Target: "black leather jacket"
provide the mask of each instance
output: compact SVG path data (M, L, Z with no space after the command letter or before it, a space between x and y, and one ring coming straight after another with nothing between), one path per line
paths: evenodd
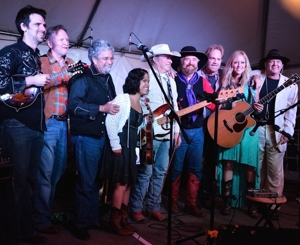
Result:
M102 137L105 131L105 123L106 113L100 112L98 107L105 104L115 98L116 94L111 75L101 75L92 64L90 68L85 70L82 74L77 75L71 79L70 83L69 102L68 106L69 108L71 135L81 135L90 136L98 138Z

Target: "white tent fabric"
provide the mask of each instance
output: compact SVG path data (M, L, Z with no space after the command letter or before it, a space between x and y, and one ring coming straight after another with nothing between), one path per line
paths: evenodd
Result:
M297 45L300 39L300 0L246 0L242 1L234 0L212 0L208 1L192 0L153 0L149 1L145 0L91 0L87 1L81 0L55 0L51 1L39 0L27 0L26 2L17 0L1 1L0 16L0 41L0 48L16 41L18 33L14 22L17 12L27 4L47 10L47 26L62 24L67 28L70 39L73 45L69 52L69 57L89 63L87 56L87 49L93 40L100 38L110 41L117 51L115 62L112 71L112 75L116 83L117 93L121 92L125 77L132 68L139 67L148 68L147 64L139 61L140 52L133 46L129 47L129 37L132 32L131 41L137 44L141 41L148 47L161 43L167 43L171 49L180 51L183 46L192 45L203 53L210 44L222 44L225 49L224 64L234 50L243 50L248 54L252 67L257 67L259 60L271 49L276 48L280 50L283 55L289 57L291 62L284 74L288 76L296 72L300 73L300 53ZM39 45L42 54L47 52L46 45Z
M124 1L118 0L75 0L71 1L63 0L30 0L24 1L10 0L1 2L0 15L0 33L17 34L14 22L17 11L28 4L47 10L47 26L62 24L68 29L70 40L78 46L88 46L92 40L87 37L92 36L94 40L98 38L110 41L116 49L128 51L129 36L132 31L142 42L149 47L159 43L167 43L172 50L179 50L184 46L193 45L200 51L204 52L209 45L215 43L224 45L225 51L225 62L234 50L243 49L248 55L252 65L257 65L259 61L270 49L277 48L286 56L290 58L292 65L300 66L300 59L297 45L300 39L300 18L296 11L290 13L286 10L288 5L293 10L300 9L300 0L208 0L163 0L128 0ZM139 42L132 34L132 42ZM132 47L131 51L136 51L136 47Z

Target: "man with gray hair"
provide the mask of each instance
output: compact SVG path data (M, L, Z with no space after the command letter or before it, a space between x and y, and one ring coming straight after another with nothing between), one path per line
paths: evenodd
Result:
M116 95L115 88L111 75L109 74L114 61L114 49L108 41L100 40L95 40L88 51L88 56L91 62L90 68L85 70L82 74L75 76L71 81L69 97L69 108L70 122L72 142L75 148L76 164L76 168L78 172L75 195L75 205L74 226L72 232L75 237L81 240L88 240L90 236L87 230L97 226L99 215L98 211L99 201L98 191L100 187L97 181L97 176L106 136L105 125L105 120L107 113L114 114L119 113L119 106L112 103Z

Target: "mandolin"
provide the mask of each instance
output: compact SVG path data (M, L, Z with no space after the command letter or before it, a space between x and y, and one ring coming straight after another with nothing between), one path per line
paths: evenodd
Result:
M220 110L218 116L218 125L217 144L225 148L230 148L238 144L241 140L243 135L244 129L255 125L256 121L251 117L254 111L253 107L244 101L237 101L234 106L231 110ZM280 86L259 100L257 103L264 104L274 97L274 96L285 88L300 81L298 74L294 74ZM215 111L208 119L208 125L207 125L210 136L214 139L214 131Z
M43 93L42 88L42 87L31 86L31 87L26 88L23 93L7 94L9 93L0 96L0 101L1 101L7 106L13 108L18 112L21 109L27 108L33 104L37 98L39 94ZM75 74L80 73L82 72L85 66L81 61L79 61L75 63L68 66L68 68L57 73L54 73L50 75L50 80L53 80L66 74L69 73L71 74L70 77L74 76Z

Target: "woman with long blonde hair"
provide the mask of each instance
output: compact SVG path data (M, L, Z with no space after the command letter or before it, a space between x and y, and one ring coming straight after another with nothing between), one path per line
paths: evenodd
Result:
M229 215L231 206L243 206L244 202L243 203L244 190L247 188L259 188L260 175L258 144L258 135L250 136L250 134L252 127L245 129L242 139L239 144L231 148L227 148L219 147L219 153L218 176L220 183L221 191L224 202L224 206L222 212L223 215ZM242 99L248 103L253 105L254 110L261 112L264 106L256 102L259 100L259 87L256 83L255 87L250 84L255 82L253 78L250 77L251 69L249 60L245 52L240 50L233 53L227 62L223 72L221 84L223 90L226 89L242 88L244 92L243 93ZM250 217L257 218L258 216L256 208L252 205L248 209ZM238 101L232 103L229 100L223 107L228 110L232 109ZM235 202L230 198L234 196L239 199ZM245 174L245 170L246 168L246 177Z

